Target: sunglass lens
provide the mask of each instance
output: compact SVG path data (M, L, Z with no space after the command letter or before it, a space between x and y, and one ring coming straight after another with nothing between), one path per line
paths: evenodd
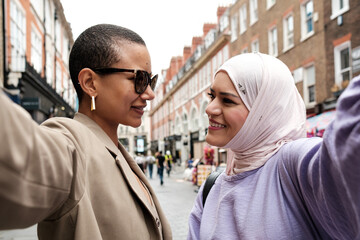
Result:
M135 89L136 93L140 94L144 92L146 90L147 84L147 77L145 72L141 71L137 71L136 75L135 84Z
M153 78L151 80L151 85L150 85L152 90L154 90L155 89L158 77L157 73L154 77L153 75Z

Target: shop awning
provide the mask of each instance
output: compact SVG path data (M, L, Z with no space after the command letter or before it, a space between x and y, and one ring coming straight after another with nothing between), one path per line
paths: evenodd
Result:
M335 117L335 110L331 110L333 111L328 111L311 117L307 118L306 123L306 128L308 133L312 133L314 135L318 132L324 130Z

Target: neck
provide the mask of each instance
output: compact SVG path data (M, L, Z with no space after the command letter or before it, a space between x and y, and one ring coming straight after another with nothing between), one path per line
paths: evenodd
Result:
M115 145L117 148L118 146L118 136L117 134L118 124L110 124L102 118L98 116L95 112L97 110L93 111L90 111L90 108L80 106L78 112L83 114L87 116L99 125L101 128L109 137Z

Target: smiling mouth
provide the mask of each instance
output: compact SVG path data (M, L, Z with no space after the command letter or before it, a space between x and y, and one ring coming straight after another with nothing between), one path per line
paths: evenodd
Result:
M225 128L226 126L227 125L218 124L220 123L215 123L210 121L209 124L211 127L221 128Z
M146 106L133 106L131 107L142 111L143 111L145 107Z

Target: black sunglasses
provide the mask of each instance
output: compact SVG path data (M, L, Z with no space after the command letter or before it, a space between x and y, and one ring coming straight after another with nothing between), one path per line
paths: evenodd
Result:
M157 74L152 77L151 76L147 71L142 70L130 69L110 68L93 68L95 69L89 68L93 71L99 74L108 74L122 72L130 72L135 74L135 79L134 77L135 85L134 83L135 88L135 92L138 94L142 94L146 89L149 84L151 88L154 91L157 82L158 76Z

